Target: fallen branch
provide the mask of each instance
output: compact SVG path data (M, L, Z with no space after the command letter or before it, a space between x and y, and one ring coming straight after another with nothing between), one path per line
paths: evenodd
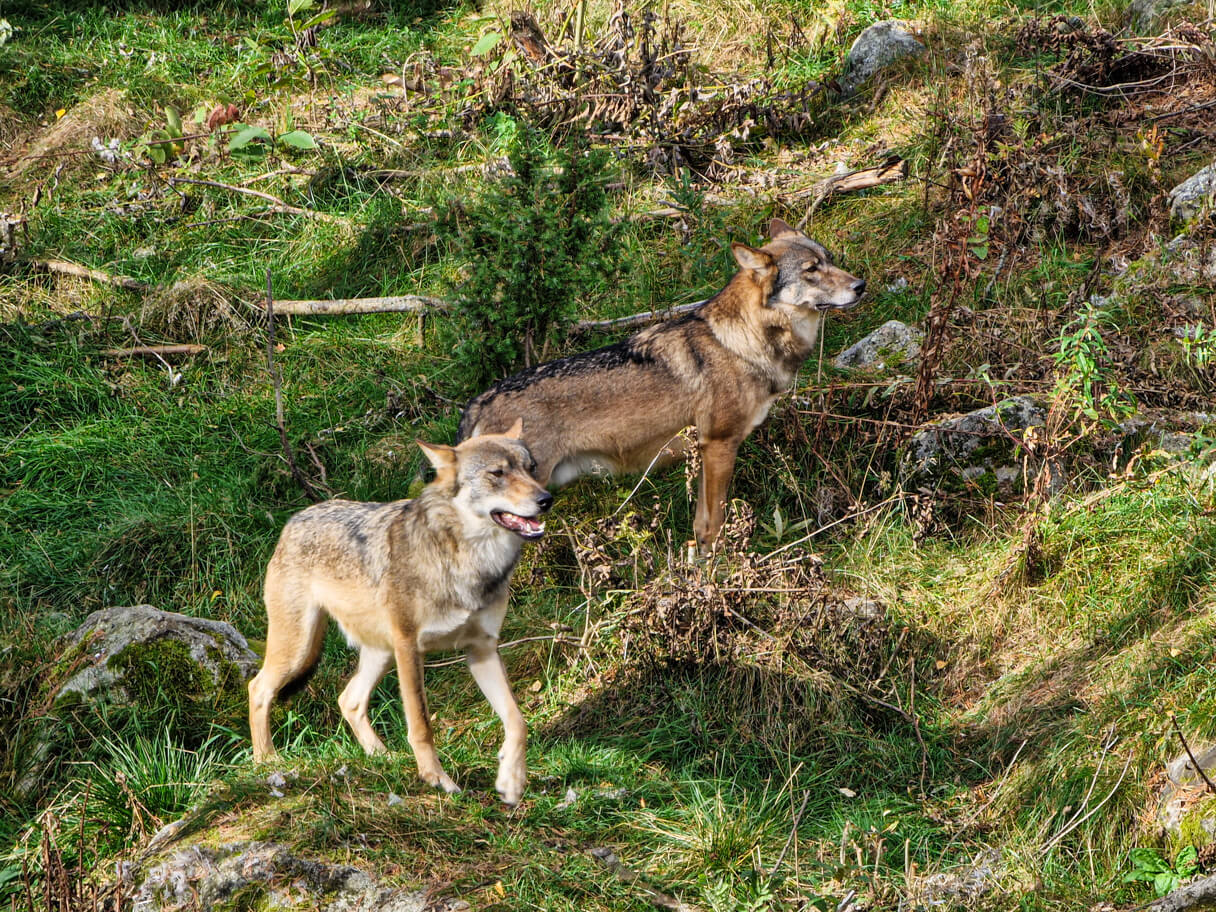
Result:
M678 317L690 313L706 303L708 299L675 306L667 309L640 313L618 318L603 320L591 320L579 321L572 327L571 332L576 335L594 331L622 329L648 325Z
M188 184L212 187L243 195L264 199L272 204L271 211L286 214L299 215L316 220L345 225L352 224L348 219L311 209L293 206L271 194L249 188L203 179L176 177L167 179L169 186L175 187L179 184Z
M30 265L38 269L57 274L67 275L89 279L98 283L107 284L135 291L143 291L149 287L146 283L130 277L116 275L67 261L57 260L30 261Z
M907 161L901 159L897 159L878 166L836 174L818 182L810 188L797 192L785 198L788 200L802 198L809 196L813 198L808 215L812 214L819 205L833 195L865 189L901 180L906 177L908 169ZM804 217L799 227L806 221Z
M319 315L403 312L424 312L428 310L448 310L450 305L445 301L431 297L415 295L322 300L284 300L273 302L274 315Z
M101 352L102 356L117 358L130 358L135 357L158 358L195 355L207 351L207 346L199 344L167 344L115 349L105 349Z

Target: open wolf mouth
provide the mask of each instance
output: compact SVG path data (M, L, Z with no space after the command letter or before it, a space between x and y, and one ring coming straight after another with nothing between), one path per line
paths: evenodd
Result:
M545 529L545 523L534 518L525 517L504 511L491 511L491 517L497 524L527 540L533 540L541 538Z
M819 311L840 310L849 310L856 306L861 300L862 296L858 295L852 302L845 304L831 303L819 305L815 305L814 309Z

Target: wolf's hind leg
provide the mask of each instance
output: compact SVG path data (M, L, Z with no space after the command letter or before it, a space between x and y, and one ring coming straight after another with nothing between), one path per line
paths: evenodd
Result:
M298 598L292 599L271 575L266 588L266 602L268 617L268 628L264 661L261 670L248 684L250 706L249 717L254 759L260 761L276 756L269 721L270 707L279 693L293 684L307 679L320 654L326 623L326 616L322 608Z
M371 694L392 663L394 656L392 651L363 646L360 650L357 670L338 699L338 705L359 743L369 755L387 751L385 746L372 727L368 715Z

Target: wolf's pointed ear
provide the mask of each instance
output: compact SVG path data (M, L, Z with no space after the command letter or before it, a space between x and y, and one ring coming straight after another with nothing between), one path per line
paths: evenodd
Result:
M779 218L773 218L769 224L769 235L771 239L776 239L790 235L797 235L801 233Z
M505 432L505 436L515 439L522 439L523 427L522 417L517 417L517 418L511 428Z
M744 269L756 271L764 271L771 267L773 263L772 257L764 251L755 249L739 242L731 242L731 250L738 265Z
M420 440L416 440L417 445L421 448L431 464L437 472L454 469L456 462L456 457L454 447L440 444L431 444Z

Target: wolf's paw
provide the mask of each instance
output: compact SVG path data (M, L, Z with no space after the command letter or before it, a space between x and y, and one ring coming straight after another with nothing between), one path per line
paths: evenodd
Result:
M502 757L500 763L495 785L502 800L506 805L515 806L520 801L526 780L526 766L523 752L514 757Z
M437 767L427 770L419 769L420 778L431 786L439 788L448 794L455 794L460 792L460 788L457 785L446 773L441 767Z

